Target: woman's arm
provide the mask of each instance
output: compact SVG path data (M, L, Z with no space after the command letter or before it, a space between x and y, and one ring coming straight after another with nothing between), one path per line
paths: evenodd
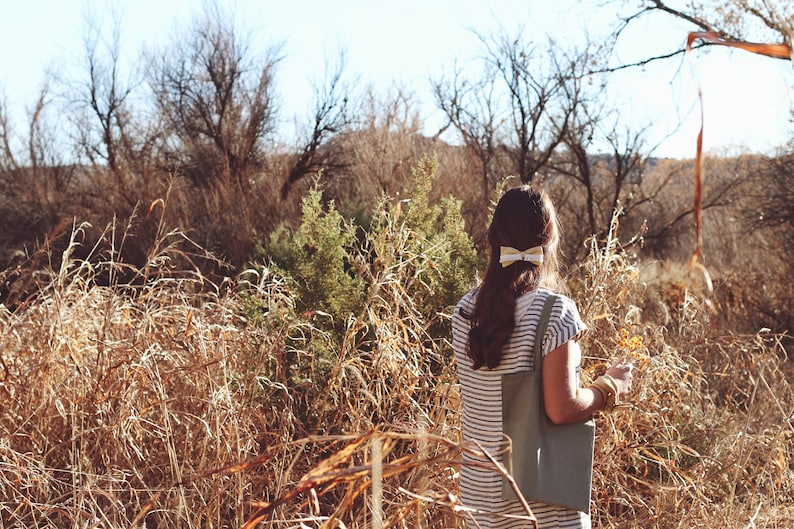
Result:
M583 388L578 386L577 372L581 362L581 350L576 340L569 340L559 347L550 352L544 357L542 370L544 403L546 413L550 420L557 424L571 423L585 419L604 407L606 402L601 391L592 387ZM607 371L617 382L620 396L630 390L632 375L632 365L621 360Z

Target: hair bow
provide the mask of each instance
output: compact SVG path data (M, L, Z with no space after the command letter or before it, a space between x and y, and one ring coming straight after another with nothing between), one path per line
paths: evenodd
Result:
M543 260L543 250L541 246L538 246L522 251L517 250L511 247L502 246L500 249L500 257L499 261L502 265L503 268L508 266L517 261L526 261L538 265L542 264Z

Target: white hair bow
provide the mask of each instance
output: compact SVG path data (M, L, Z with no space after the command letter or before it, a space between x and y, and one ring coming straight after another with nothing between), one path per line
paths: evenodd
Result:
M539 266L543 261L543 251L542 247L538 246L522 251L517 250L511 247L502 246L500 249L500 257L499 261L502 265L503 268L508 266L517 261L527 261Z

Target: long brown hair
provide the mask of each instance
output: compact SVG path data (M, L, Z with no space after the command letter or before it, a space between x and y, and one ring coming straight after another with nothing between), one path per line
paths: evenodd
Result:
M555 210L549 198L539 190L528 185L524 185L509 190L501 197L494 211L488 234L490 257L489 264L478 292L473 314L467 315L474 323L469 335L467 356L472 360L474 370L484 366L491 368L498 366L501 360L503 347L509 338L515 326L514 315L516 299L519 295L542 286L557 291L563 290L558 273L559 226ZM505 267L499 262L501 246L508 246L521 251L538 246L542 247L544 260L540 266L524 261L517 261Z

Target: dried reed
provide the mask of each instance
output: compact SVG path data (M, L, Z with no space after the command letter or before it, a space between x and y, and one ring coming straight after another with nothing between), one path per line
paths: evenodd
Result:
M63 259L59 270L51 270L39 295L14 312L0 308L0 387L4 403L0 416L0 521L3 527L325 527L330 528L463 527L470 511L459 499L456 491L461 451L480 449L460 443L459 395L448 341L432 334L449 314L426 314L411 293L420 288L438 288L422 273L444 249L430 246L418 253L410 232L394 213L385 212L384 230L353 260L368 286L364 311L348 319L340 336L331 335L320 312L299 313L286 283L263 268L217 286L194 273L169 269L178 246L160 244L141 287L99 286L93 277L116 262ZM787 360L778 336L736 336L724 330L696 282L680 277L641 281L641 271L612 238L592 244L591 256L570 282L591 330L582 338L587 357L583 376L594 377L624 348L638 349L644 360L638 367L633 409L598 418L593 514L595 525L603 528L790 527L794 497L792 412L794 395L785 374ZM652 320L649 300L665 304L665 322Z

